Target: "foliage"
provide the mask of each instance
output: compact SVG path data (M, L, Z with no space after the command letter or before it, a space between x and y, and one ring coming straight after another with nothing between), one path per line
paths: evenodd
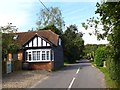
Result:
M94 60L95 52L98 47L98 45L96 44L87 44L86 46L85 44L84 53L84 57L90 60Z
M111 79L111 77L109 75L108 69L104 67L98 67L100 70L101 71L103 72L105 76L105 80L107 88L117 88L118 87L116 81Z
M42 29L47 26L52 25L56 26L61 32L63 27L64 27L64 23L61 11L60 10L58 7L51 7L49 8L41 9L40 13L38 14L39 16L39 18L36 24L37 24L38 28L39 29L37 30Z
M95 55L95 53L98 47L104 47L106 45L104 44L98 44L100 45L94 44L86 44L84 50L84 58L86 58L92 61L94 61Z
M97 66L103 66L103 61L105 61L107 57L106 56L106 48L102 47L98 47L96 51L95 58L95 62Z
M83 56L83 54L84 42L82 38L82 33L78 33L78 30L76 25L69 25L71 26L67 27L67 30L63 33L62 37L63 43L64 54L66 62L73 63L78 59L81 59L79 58Z
M49 30L49 29L56 33L56 34L61 35L63 33L57 28L56 27L56 26L52 24L50 25L49 25L45 27L42 29L40 30Z
M9 24L5 26L1 26L0 28L0 32L5 33L16 33L18 28L15 27L17 26L12 26L12 23L7 23Z
M11 26L13 25L8 25L3 27L2 26L1 31L8 32L6 33L2 33L2 54L3 58L7 58L8 52L15 53L17 50L19 45L17 43L13 38L14 36L14 31L15 33L17 29L14 27Z
M104 39L106 36L107 38L110 42L111 49L112 55L113 56L108 58L110 58L109 63L109 67L111 67L111 69L109 69L110 75L110 76L114 77L114 78L118 83L119 85L120 83L120 30L119 32L120 28L120 1L118 2L106 2L98 3L96 4L97 10L95 12L97 15L98 13L100 17L95 19L96 18L90 18L87 23L88 24L82 23L83 27L85 27L85 29L89 28L90 27L94 27L95 29L95 33L100 40L100 38ZM100 25L102 26L101 31L100 30Z

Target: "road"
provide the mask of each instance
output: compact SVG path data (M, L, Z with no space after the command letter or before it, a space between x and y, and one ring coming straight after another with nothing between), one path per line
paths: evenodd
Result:
M76 88L105 88L104 77L103 73L99 71L99 70L92 66L90 62L87 61L89 60L82 60L80 63L72 64L69 65L63 69L55 72L53 72L46 78L41 81L37 82L36 84L31 87L33 88L69 88L67 89Z

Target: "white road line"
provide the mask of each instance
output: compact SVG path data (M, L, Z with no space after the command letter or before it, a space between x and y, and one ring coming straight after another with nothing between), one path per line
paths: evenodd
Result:
M78 68L76 72L76 74L78 74L80 70L80 68Z
M75 78L76 77L74 77L71 82L67 90L70 90L74 82Z
M76 78L74 76L67 90L70 90ZM80 68L78 68L76 72L76 74L78 74L80 70Z

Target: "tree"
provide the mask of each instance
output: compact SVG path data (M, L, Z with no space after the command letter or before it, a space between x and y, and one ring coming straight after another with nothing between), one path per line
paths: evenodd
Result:
M80 59L81 56L82 58L84 45L84 40L82 39L82 35L81 34L83 33L79 33L76 25L70 25L71 26L67 27L67 30L63 33L62 37L63 43L63 47L65 59L66 62L70 63L74 63L76 60Z
M97 10L95 12L97 15L98 13L100 17L96 19L94 17L89 19L90 20L86 20L88 21L87 23L89 24L82 23L83 27L87 28L86 29L90 27L94 27L95 29L96 34L98 37L99 38L105 39L104 38L104 37L108 37L107 38L110 42L111 49L110 49L112 52L112 56L109 63L111 63L113 64L110 64L112 69L109 71L111 76L112 73L111 79L114 74L114 78L120 85L120 30L119 32L120 28L120 1L118 2L106 2L98 3L96 4ZM100 24L102 27L102 32L101 34L98 28Z
M0 29L2 33L2 54L3 60L5 57L6 59L9 52L14 53L18 50L18 46L19 46L17 42L13 39L14 35L14 32L18 31L16 30L18 29L14 27L13 28L12 23L7 24L9 25L4 26L3 25Z
M36 24L37 24L38 28L37 26L38 30L41 29L45 28L44 27L52 25L56 26L56 28L58 28L62 33L62 29L64 25L64 23L61 11L60 10L58 7L51 7L49 8L41 9L39 16L39 18Z
M18 28L15 27L17 26L12 26L12 23L7 23L9 24L5 26L1 26L0 28L0 32L5 33L13 33L17 32Z
M49 25L45 27L42 29L40 30L49 30L49 29L56 33L56 34L61 35L63 33L61 32L60 31L57 27L56 29L56 26L52 24L50 25Z
M86 46L85 44L84 53L84 57L90 60L94 60L95 52L97 50L98 46L97 44L87 44Z

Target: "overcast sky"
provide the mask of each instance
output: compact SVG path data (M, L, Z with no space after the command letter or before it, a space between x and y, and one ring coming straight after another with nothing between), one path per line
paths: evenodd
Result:
M6 24L9 23L13 23L13 25L17 27L19 32L22 32L27 31L32 28L36 29L36 22L38 18L38 14L42 8L44 8L40 2L38 1L40 0L3 0L0 4L0 26L8 25ZM65 22L66 26L68 26L72 24L76 24L78 27L79 31L85 33L83 37L84 41L85 39L85 44L89 43L92 44L100 44L107 43L107 41L97 41L96 37L94 36L89 36L89 34L87 33L94 31L92 30L87 30L87 31L82 28L81 24L82 22L86 22L86 19L90 19L88 18L95 16L95 14L96 6L95 8L96 2L99 0L70 0L72 1L64 0L41 0L46 6L47 7L59 7L60 11L61 10L63 18Z

